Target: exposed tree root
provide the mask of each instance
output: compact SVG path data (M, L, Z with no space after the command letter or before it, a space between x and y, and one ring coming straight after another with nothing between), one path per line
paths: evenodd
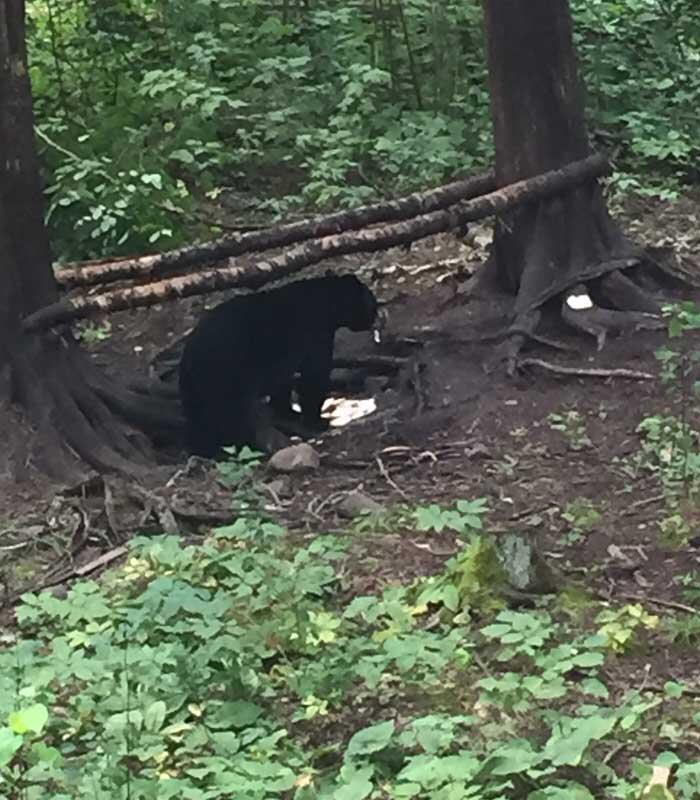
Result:
M111 411L133 426L146 432L150 438L158 441L162 440L170 442L179 440L184 428L184 418L181 410L177 386L170 386L155 380L125 387L116 387L103 373L93 370L88 376L89 386Z
M642 288L620 271L614 270L603 277L600 282L600 292L603 298L619 309L640 312L656 315L661 314L661 305Z
M566 324L595 338L599 351L603 348L608 334L645 329L663 329L660 294L672 278L677 285L680 279L667 268L662 269L641 250L628 240L606 210L599 186L588 184L580 187L568 195L542 201L537 206L517 208L497 221L492 267L498 266L498 274L509 289L517 291L514 329L494 361L506 361L508 373L512 375L519 363L519 354L525 342L536 337L537 319L532 313L557 296L562 296L561 317Z
M152 449L146 437L118 419L90 383L96 380L97 372L70 339L50 335L41 337L25 337L8 359L2 413L7 425L9 444L0 455L0 471L17 480L26 477L29 469L34 468L65 484L79 482L85 478L87 466L101 472L110 472L137 477L147 472L147 465L152 459Z
M519 316L505 333L505 341L496 349L492 358L484 364L485 372L491 372L505 361L508 374L512 376L516 371L518 354L527 341L535 337L535 331L541 320L541 312L536 309Z
M686 256L681 256L671 248L658 248L650 247L645 252L645 257L648 263L653 266L655 273L663 276L666 285L678 288L689 286L700 288L700 265L696 260ZM673 266L669 266L669 262L673 262Z
M571 308L568 297L562 302L562 320L573 328L584 332L596 338L598 351L603 349L608 333L625 333L643 329L650 330L660 330L666 327L664 321L658 316L640 311L622 311L599 307L594 305L588 308L578 310ZM580 286L572 290L571 294L586 295L586 287Z
M404 357L381 355L370 355L350 358L338 358L334 359L333 364L334 368L348 369L349 368L359 368L364 370L367 374L378 375L389 375L398 372L412 360L408 357Z

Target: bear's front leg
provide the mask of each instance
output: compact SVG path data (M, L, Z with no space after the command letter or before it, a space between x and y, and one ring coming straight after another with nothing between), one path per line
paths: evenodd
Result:
M301 377L299 387L299 397L304 424L308 427L310 431L319 432L328 429L328 422L321 417L322 408L330 389L330 378L332 367L334 334L322 338L315 343L313 350L306 357L301 369Z

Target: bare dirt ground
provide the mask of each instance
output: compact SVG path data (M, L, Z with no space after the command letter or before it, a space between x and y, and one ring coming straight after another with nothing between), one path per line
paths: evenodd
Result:
M389 324L383 345L376 347L368 335L342 333L338 338L338 357L381 355L408 359L396 377L371 377L365 391L377 399L377 413L325 436L317 446L322 456L322 467L311 475L293 476L268 494L270 511L300 537L347 527L336 506L347 492L359 489L389 509L397 505L451 504L458 499L487 498L492 511L487 521L492 530L522 530L536 535L542 551L565 572L616 598L644 598L659 605L679 600L678 577L698 569L700 551L688 546L676 550L661 544L657 522L667 513L658 483L650 476L631 477L626 465L640 446L636 427L645 416L669 412L678 403L658 381L561 376L534 367L509 379L502 366L486 372L497 346L483 336L504 327L510 298L487 292L472 293L470 279L485 256L488 228L477 228L467 243L446 235L371 258L346 257L322 268L359 271L389 308ZM45 569L60 559L65 568L95 564L103 552L113 552L131 531L155 531L172 519L184 533L231 517L231 490L218 483L216 470L200 464L184 468L184 454L168 453L155 473L147 495L124 498L111 486L107 502L91 506L85 492L49 506L56 488L39 483L0 487L0 564L7 600L27 584L47 584ZM89 347L93 358L119 380L146 373L153 357L192 326L205 307L221 300L216 296L112 316L108 338ZM357 538L361 556L345 579L349 593L369 592L389 582L435 571L458 547L451 535L417 534L397 524L396 529L369 531ZM571 367L623 368L659 374L654 352L667 340L664 333L646 332L610 340L602 352L579 334L560 329L552 333L565 350L538 346L526 354ZM686 199L676 204L632 203L619 214L631 236L649 245L672 245L681 256L700 253L697 230L698 200ZM562 511L578 498L585 498L602 514L592 530L574 542ZM551 426L549 414L576 410L590 442L581 447ZM104 501L104 487L99 481L94 494Z

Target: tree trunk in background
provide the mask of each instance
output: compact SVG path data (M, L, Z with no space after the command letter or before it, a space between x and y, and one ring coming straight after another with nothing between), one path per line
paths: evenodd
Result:
M568 0L529 0L520 3L509 0L483 0L496 157L495 170L497 187L585 158L590 152L586 130L581 89L572 37L572 23ZM565 195L517 209L497 218L493 254L495 271L502 286L516 296L515 319L527 316L552 297L581 282L596 278L624 266L641 255L609 217L599 184L594 180Z
M44 225L43 199L33 133L34 122L27 67L24 31L24 2L20 0L3 0L0 6L0 151L3 157L0 163L0 237L3 258L0 271L0 346L6 350L9 343L17 338L18 318L58 298L57 288L53 279L48 238Z
M24 478L32 467L68 483L84 477L87 466L130 474L138 473L150 449L144 437L119 421L113 409L144 422L166 417L168 413L108 384L77 346L70 334L23 334L20 327L21 318L58 299L44 219L43 199L33 129L34 121L25 42L24 0L0 0L0 201L0 441L0 477Z

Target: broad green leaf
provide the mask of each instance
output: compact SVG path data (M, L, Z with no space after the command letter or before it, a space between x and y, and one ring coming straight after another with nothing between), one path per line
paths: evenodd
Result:
M165 719L167 707L164 701L155 701L147 708L144 717L144 725L146 729L152 732L158 732L162 727Z
M43 704L35 704L27 708L10 714L8 720L10 728L16 733L21 734L29 732L37 734L41 733L48 720L48 710Z
M395 726L393 721L386 721L366 728L357 732L350 740L346 752L346 756L351 758L361 755L365 755L380 751L388 745L393 735Z
M13 732L10 728L4 727L0 729L0 768L10 763L19 749L23 746L23 737Z

